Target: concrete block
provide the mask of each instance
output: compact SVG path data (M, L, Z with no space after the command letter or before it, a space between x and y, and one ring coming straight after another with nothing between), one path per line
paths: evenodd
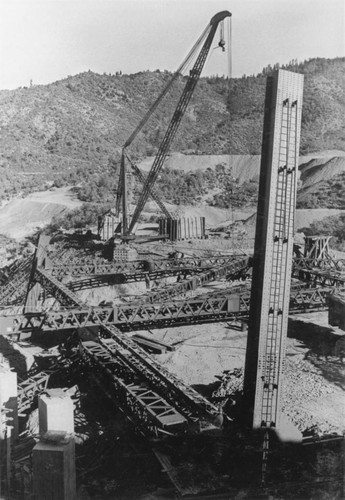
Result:
M48 431L64 431L70 433L74 433L74 411L73 402L69 395L65 393L62 389L52 389L47 391L39 397L39 424L40 434L42 435Z
M9 398L17 397L17 374L9 369L8 365L2 364L0 366L0 404L4 405L11 399Z

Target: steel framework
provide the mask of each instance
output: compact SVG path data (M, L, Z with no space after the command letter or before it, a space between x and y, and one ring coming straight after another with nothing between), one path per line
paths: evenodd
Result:
M145 435L157 437L169 434L171 435L185 433L187 429L187 420L171 405L161 396L151 389L148 385L143 382L143 377L138 377L128 363L124 363L119 357L116 352L117 345L113 339L104 339L101 344L93 341L82 342L80 347L81 357L85 364L90 367L90 372L94 381L98 384L100 388L125 414L128 419Z
M292 272L292 276L297 278L313 287L317 286L326 287L326 286L333 287L343 287L345 283L345 273L338 271L330 269L315 268L301 267L295 265Z
M68 352L68 357L60 352L59 356L52 356L52 357L49 363L49 367L43 370L39 369L36 362L30 370L27 378L18 384L18 394L17 398L18 402L18 412L19 416L23 416L32 406L37 395L43 392L47 389L51 377L56 375L60 372L73 369L77 369L78 363L78 357L76 352L72 353Z
M230 290L211 295L186 299L160 304L143 303L137 304L123 304L112 307L89 307L85 309L75 308L66 310L42 312L15 316L17 324L13 331L13 337L20 338L21 333L41 330L45 332L61 330L71 330L77 328L99 325L115 325L123 330L147 327L151 328L169 326L176 324L189 324L213 321L222 321L240 318L248 318L250 307L250 292L246 289L241 293L234 293ZM332 288L297 288L290 291L290 314L324 310L328 309L328 297L333 292ZM337 288L338 292L345 291L345 288Z
M14 265L9 267L5 272L4 270L1 278L0 303L2 306L7 305L15 305L20 304L25 296L27 285L29 278L32 265L32 257L27 257Z
M88 306L82 300L60 281L51 275L46 271L42 269L36 269L34 278L36 282L40 284L44 289L47 292L57 300L62 306L69 307L75 307L75 306L83 308Z
M173 297L187 293L189 291L194 291L198 288L210 282L218 280L223 278L229 280L245 279L249 269L249 257L244 257L241 259L237 260L225 265L218 266L205 272L201 272L192 276L187 279L179 281L177 283L149 292L142 296L136 298L137 302L142 302L159 303L166 302Z
M191 387L185 384L179 379L168 371L127 335L114 326L102 326L100 329L100 335L110 338L115 342L112 345L99 340L112 354L118 356L125 364L129 364L131 368L135 370L137 374L144 378L170 402L177 406L179 412L191 421L199 421L201 418L213 423L216 417L219 413L219 409Z
M175 273L182 271L206 270L214 267L233 263L235 261L243 259L243 254L241 255L223 255L212 257L189 257L181 259L162 259L114 262L110 262L100 259L95 258L89 261L78 263L74 263L54 264L46 266L46 270L53 276L59 279L66 277L75 278L75 277L95 275L114 275L119 274L127 276L140 272L144 273L146 272L171 271Z

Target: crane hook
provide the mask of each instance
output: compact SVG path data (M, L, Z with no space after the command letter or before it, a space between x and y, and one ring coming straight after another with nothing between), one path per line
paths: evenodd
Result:
M225 41L222 39L221 39L218 44L219 47L221 47L222 51L225 52Z
M225 49L224 31L224 20L222 20L220 24L220 40L218 44L218 45L222 50L224 53Z

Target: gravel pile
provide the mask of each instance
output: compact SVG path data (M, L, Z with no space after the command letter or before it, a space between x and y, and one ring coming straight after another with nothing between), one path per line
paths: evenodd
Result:
M340 433L345 432L345 392L343 387L336 380L332 381L330 376L327 378L327 371L330 375L334 370L334 364L340 371L345 370L337 360L322 360L322 369L313 364L313 360L303 359L300 355L288 356L286 362L286 371L284 391L284 400L283 411L300 431L305 431L313 426L318 435L328 434L333 432Z

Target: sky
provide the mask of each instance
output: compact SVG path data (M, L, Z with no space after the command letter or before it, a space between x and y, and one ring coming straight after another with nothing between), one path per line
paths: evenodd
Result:
M264 66L278 62L284 64L293 59L300 61L314 57L341 57L345 55L345 0L0 0L0 89L11 89L32 84L46 84L89 70L99 73L132 73L156 69L173 71L177 69L214 14L223 10L229 10L232 14L232 76L237 77L260 72ZM227 59L220 50L212 50L203 74L228 74Z

